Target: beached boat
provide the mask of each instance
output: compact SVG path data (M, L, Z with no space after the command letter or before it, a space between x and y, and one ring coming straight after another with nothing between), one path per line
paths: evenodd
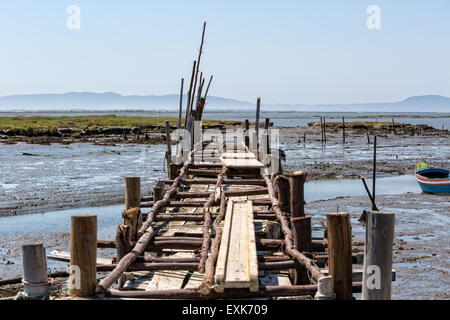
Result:
M446 194L450 195L450 183L449 170L441 168L435 168L430 165L422 160L417 163L415 176L423 192L427 193L440 194Z

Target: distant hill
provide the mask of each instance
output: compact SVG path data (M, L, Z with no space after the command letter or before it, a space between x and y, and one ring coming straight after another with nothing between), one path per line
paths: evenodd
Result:
M121 109L119 110L134 109L163 110L167 109L172 110L177 109L179 105L179 95L174 94L162 95L147 95L149 96L133 95L126 96L111 92L102 93L84 92L71 92L62 94L43 94L15 95L0 97L0 110L40 110L44 109L61 110L75 109L80 110L85 109L108 110ZM253 105L248 102L218 97L210 96L207 99L208 107L223 107L227 108L234 107L250 107ZM188 98L184 96L183 101L184 106Z
M111 92L102 93L84 92L71 92L62 94L45 94L13 95L0 97L0 111L10 111L25 110L29 111L46 110L163 110L177 110L179 103L179 95L175 94L161 95L132 95L126 96ZM295 105L285 104L262 104L262 110L297 111L320 111L343 112L450 112L450 97L436 95L413 96L398 102L342 104L331 104L311 105L299 104ZM207 97L207 110L246 110L255 108L255 103L220 97L211 96ZM188 97L183 96L184 107Z

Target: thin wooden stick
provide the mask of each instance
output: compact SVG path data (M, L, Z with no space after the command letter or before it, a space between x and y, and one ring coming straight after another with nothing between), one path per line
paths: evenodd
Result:
M184 128L186 128L188 119L190 115L190 111L191 105L190 103L191 99L193 82L195 73L196 65L197 62L195 60L193 63L192 75L191 73L190 87L188 93L186 110L186 114L185 119Z
M205 204L203 210L204 221L203 226L203 241L201 255L200 254L199 272L202 273L205 271L205 265L208 255L211 239L210 229L211 223L211 216L210 207L214 204L216 195L216 190L219 189L222 193L221 185L223 180L223 176L227 174L228 168L224 167L218 177L217 182L213 191L209 197L208 201Z
M219 252L219 248L222 237L223 231L221 227L220 229L220 224L223 219L225 215L226 199L225 194L222 189L221 194L221 200L220 205L219 214L216 218L213 223L213 228L216 235L211 245L211 253L206 262L205 269L205 274L202 283L199 288L203 295L207 295L211 293L211 289L212 287L215 270L216 265Z
M210 79L205 92L204 99L206 100L207 95L209 91L211 83L213 79L213 75L211 75Z

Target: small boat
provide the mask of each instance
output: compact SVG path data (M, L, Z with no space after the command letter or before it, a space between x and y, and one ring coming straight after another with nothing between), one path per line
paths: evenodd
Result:
M423 192L427 193L438 194L445 194L450 195L450 183L449 170L441 168L435 168L433 167L423 160L422 160L417 163L415 176Z

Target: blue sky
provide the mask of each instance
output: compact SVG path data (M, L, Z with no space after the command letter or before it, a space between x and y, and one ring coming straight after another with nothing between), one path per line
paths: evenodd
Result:
M57 0L43 0L37 1L11 0L0 2L0 95L39 93L60 93L72 91L116 92L122 94L166 94L179 92L180 77L189 78L192 62L197 56L203 20L207 21L206 43L201 68L208 75L215 74L210 94L252 101L260 95L265 103L306 103L311 104L397 101L413 95L432 94L450 95L450 0L414 0L378 1L374 0L272 1L236 1L189 1ZM72 4L81 7L81 30L70 30L66 27L67 7ZM381 30L369 30L366 26L367 15L366 10L369 5L378 5L381 10Z

